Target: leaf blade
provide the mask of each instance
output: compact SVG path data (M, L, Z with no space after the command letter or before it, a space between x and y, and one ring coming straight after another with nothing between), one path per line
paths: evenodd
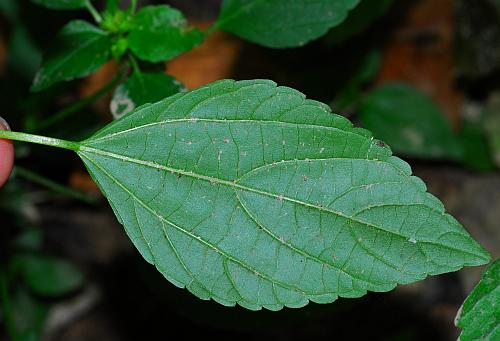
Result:
M155 63L172 59L180 54L190 50L203 41L204 36L199 30L188 26L186 20L181 12L167 5L159 5L155 6L147 6L143 8L133 17L132 21L133 27L130 32L128 39L129 46L136 56L144 60Z
M88 0L33 0L31 1L39 5L52 9L69 10L80 9L85 7Z
M140 74L135 73L115 89L110 105L110 109L114 117L118 118L132 111L139 106L149 103L156 102L166 97L176 94L184 89L181 83L171 76L161 73L144 72Z
M349 11L359 4L360 0L334 1L322 1L312 4L306 1L298 0L291 1L279 0L263 1L223 0L221 11L216 25L223 30L233 33L243 38L268 47L281 48L301 46L325 34L327 30L341 23L346 17Z
M425 158L442 158L450 160L462 160L463 152L457 135L453 132L450 124L436 104L418 90L404 83L393 82L385 84L371 92L363 101L360 107L360 118L363 126L373 132L376 137L384 140L397 152L407 156Z
M324 104L306 99L297 91L266 81L221 81L188 93L175 95L153 105L143 107L105 128L83 143L79 153L94 178L108 197L127 232L144 257L177 286L185 287L202 299L212 298L225 305L239 304L250 309L280 310L283 306L301 307L311 300L322 303L334 301L338 297L360 297L368 290L388 291L398 283L406 283L436 274L487 261L488 256L444 210L441 203L426 192L422 181L410 175L409 165L391 155L390 150L371 138L367 131L353 127L345 118L332 114ZM351 206L365 194L368 204L391 205L407 209L412 204L425 206L426 210L413 215L422 226L422 216L437 211L434 221L444 236L432 237L434 230L424 226L418 235L418 223L409 223L405 234L398 237L397 224L405 212L399 209L392 225L379 222L381 214L358 203L358 214L356 232L366 239L365 250L349 230L356 221ZM397 246L405 246L404 252L394 246L387 260L382 246L397 237ZM373 191L376 182L403 182L378 192ZM343 193L353 186L350 177L359 182L351 195ZM422 253L416 265L409 261L418 252ZM382 225L386 231L371 229L371 225ZM377 246L374 232L381 235ZM375 274L371 274L370 267L377 267ZM442 254L434 260L432 254ZM454 249L458 244L464 251ZM404 256L397 256L398 249Z
M457 316L455 324L462 330L458 340L496 340L500 335L500 308L497 303L500 302L500 260L497 260L488 267L481 277L480 281L466 299Z
M16 256L14 263L20 270L26 283L32 291L39 295L52 297L61 296L73 292L82 287L84 280L83 274L72 264L67 261L44 255L21 254Z
M71 80L77 78L86 76L95 71L107 61L110 59L110 54L111 40L107 33L85 21L75 20L67 24L59 33L53 46L44 57L42 65L34 79L32 87L32 91L40 91L58 82Z
M327 41L328 41L334 44L340 44L352 38L368 28L375 22L377 18L385 14L393 4L394 0L384 0L375 2L368 0L362 0L357 7L356 7L350 12L348 17L339 25L333 28L328 34Z

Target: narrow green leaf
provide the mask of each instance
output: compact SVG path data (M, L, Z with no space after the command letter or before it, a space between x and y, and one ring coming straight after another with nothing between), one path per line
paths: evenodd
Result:
M41 51L39 49L35 44L26 27L19 25L15 26L10 38L8 54L7 53L9 67L25 77L30 81L36 73L40 64L42 57Z
M86 2L90 0L30 0L33 2L39 5L40 5L44 6L48 8L55 9L67 10L84 8L86 6Z
M459 340L463 341L474 340L490 340L492 341L500 339L500 259L488 266L488 268L483 274L479 283L472 291L457 314L456 323L462 330Z
M394 0L379 0L375 1L371 0L362 0L361 3L350 12L348 17L342 23L331 30L328 34L328 40L333 43L341 43L360 33L369 27L379 17L386 13L394 2Z
M479 265L489 261L489 256L444 209L440 201L428 193L422 181L412 176L409 165L394 156L385 144L372 138L367 130L352 127L347 119L331 113L328 106L305 98L300 92L265 80L239 81L223 80L193 91L175 95L152 105L144 106L109 125L81 144L78 153L93 177L109 200L118 218L140 253L176 286L184 287L202 299L212 299L230 307L237 303L246 308L279 310L284 307L303 307L309 300L320 303L332 302L339 297L360 297L368 291L389 291L399 283L410 283L434 274L457 270L466 265Z
M48 256L26 254L16 256L14 262L15 266L21 273L25 281L30 288L34 292L40 295L49 296L54 296L63 295L74 291L82 286L84 278L83 275L77 268L67 261Z
M134 17L132 23L133 27L128 38L130 49L141 59L152 62L158 62L171 59L191 49L203 41L203 34L197 29L188 26L186 20L180 11L165 5L160 5L156 6L148 6L141 9Z
M184 89L181 83L174 78L163 73L133 73L126 81L116 88L110 106L111 111L114 117L118 118L132 111L143 104L156 102L166 97L176 94Z
M111 39L105 32L87 22L79 20L75 20L67 24L61 31L56 38L52 47L44 57L43 63L34 80L32 87L32 91L40 91L59 81L66 81L86 76L93 72L110 59L110 55Z
M497 95L492 97L488 106L486 109L485 118L485 125L484 130L487 136L488 144L490 148L492 154L492 158L496 166L500 168L500 97Z
M453 132L449 123L438 107L426 96L411 86L401 83L389 83L378 88L367 96L360 107L359 112L363 126L373 132L374 136L385 141L398 153L412 157L425 158L441 158L453 160L459 160L462 156L462 150L457 137Z
M358 67L354 72L352 76L342 88L339 93L337 93L333 102L332 107L339 112L346 110L353 106L362 99L363 93L363 87L372 81L380 69L382 56L379 50L373 50L366 54Z
M120 11L120 0L107 0L106 3L105 12L110 13L115 13L119 11Z
M464 164L473 169L479 171L490 171L496 168L492 156L492 152L488 142L487 135L482 120L476 121L466 118L465 116L461 123L461 130L459 134L459 142L461 143L463 152L463 158L462 160Z
M268 47L281 48L301 46L323 35L331 28L341 23L347 16L349 11L359 4L360 0L324 0L312 2L303 0L223 0L221 12L216 25L223 30L233 33L243 38Z

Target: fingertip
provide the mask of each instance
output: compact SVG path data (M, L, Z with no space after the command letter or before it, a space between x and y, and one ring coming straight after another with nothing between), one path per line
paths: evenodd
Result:
M4 118L0 116L0 130L9 130L9 131L11 130L9 125L8 123Z
M0 187L2 187L8 179L11 173L13 167L14 161L14 150L12 140L0 139ZM10 130L8 123L0 116L0 130Z

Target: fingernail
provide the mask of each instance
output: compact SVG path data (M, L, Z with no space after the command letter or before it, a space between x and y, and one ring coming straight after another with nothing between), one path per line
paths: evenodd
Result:
M2 125L5 129L10 131L11 130L9 125L5 119L3 119L0 115L0 125Z

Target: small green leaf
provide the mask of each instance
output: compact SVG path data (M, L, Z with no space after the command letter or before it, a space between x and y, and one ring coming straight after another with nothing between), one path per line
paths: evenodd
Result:
M32 0L32 2L36 3L36 4L44 6L48 8L55 9L67 10L84 8L89 0Z
M40 64L42 57L41 51L39 49L35 44L26 27L17 24L14 29L10 38L9 46L9 50L7 55L8 59L9 67L16 71L20 74L24 76L30 81L36 73Z
M128 40L125 38L117 38L113 43L111 48L111 52L113 57L116 61L119 61L122 56L124 55L128 48Z
M104 128L86 141L81 142L77 152L111 204L116 215L140 253L176 286L184 287L202 299L211 299L228 306L239 304L245 308L278 310L284 307L302 307L310 301L327 304L341 297L360 297L368 291L389 291L397 285L424 279L428 275L455 271L466 265L486 264L490 256L469 235L457 221L445 212L442 203L428 192L422 180L412 176L409 165L394 156L385 144L372 138L368 131L353 127L347 119L331 113L328 106L305 98L300 92L265 80L239 81L223 80L190 92L177 94L155 104L143 106Z
M26 341L31 341L40 340L49 312L49 307L47 303L38 300L27 292L24 288L18 287L12 295L10 303L12 307L12 315L14 321L17 334L17 340Z
M197 29L188 26L186 20L180 11L165 5L159 5L157 6L148 6L141 9L133 18L133 27L128 38L130 49L141 59L155 63L171 59L191 49L202 42L204 37L202 33Z
M246 0L224 0L216 26L224 30L235 34L243 38L268 47L281 48L301 46L323 35L331 28L341 23L352 9L358 4L361 0L324 0L311 2L303 0L270 0L266 1L258 0L254 1Z
M114 117L118 118L132 111L143 104L156 102L164 98L182 91L184 88L181 83L174 78L163 73L133 73L126 81L116 88L110 106L111 111Z
M16 256L14 266L19 270L28 286L37 294L47 296L57 296L66 294L74 291L81 287L84 279L83 275L77 268L67 261L48 256L25 254Z
M130 31L133 25L132 21L133 17L130 12L126 11L122 11L117 8L110 7L102 14L103 18L103 22L101 23L101 27L106 31L113 33L120 33L124 34ZM110 5L110 3L107 4Z
M456 325L462 329L459 340L463 341L476 340L500 340L500 259L489 266L483 274L479 283L472 291L457 314Z
M377 49L367 54L360 63L359 67L341 90L336 96L332 104L333 108L338 111L343 111L359 101L362 97L362 91L364 86L372 81L380 69L381 63L381 53Z
M424 158L443 158L453 160L459 160L462 156L462 150L457 137L453 132L449 123L438 107L426 96L411 86L400 83L391 83L382 86L375 90L367 96L360 107L359 112L363 126L372 131L375 137L382 139L388 143L397 153L413 157Z
M497 95L493 96L486 110L485 116L485 125L484 130L487 136L488 143L490 150L492 154L492 158L496 166L500 168L500 98L497 93Z
M34 227L30 227L21 232L12 243L15 248L25 250L36 251L40 249L43 244L43 234L41 229Z
M115 13L120 11L120 0L107 0L106 3L105 12L110 13Z
M66 81L86 76L95 71L107 61L110 59L111 39L105 32L85 21L77 20L69 23L63 28L56 38L52 47L44 57L43 63L34 80L32 88L33 91L39 91L44 89L59 81Z
M462 146L463 152L463 163L474 170L481 171L488 171L493 170L495 166L485 130L484 127L484 122L480 121L477 122L467 118L464 118L461 123L461 130L459 136L459 140Z

